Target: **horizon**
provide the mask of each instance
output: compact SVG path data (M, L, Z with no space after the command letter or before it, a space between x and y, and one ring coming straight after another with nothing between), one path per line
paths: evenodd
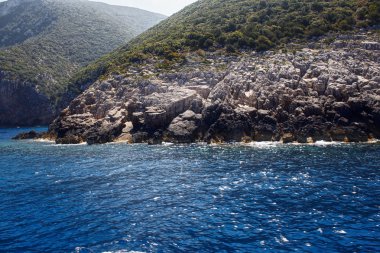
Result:
M188 5L197 1L198 0L175 0L177 1L169 0L161 0L159 1L153 0L101 0L87 0L90 1L97 2L101 2L112 5L122 6L133 7L169 16L179 11ZM0 2L4 2L8 0L0 0Z

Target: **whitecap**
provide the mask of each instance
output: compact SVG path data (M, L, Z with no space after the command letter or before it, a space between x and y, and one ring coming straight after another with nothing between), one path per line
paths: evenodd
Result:
M243 179L239 179L239 180L233 182L234 185L237 185L242 183L245 181Z
M82 142L78 144L57 144L49 145L55 147L59 147L74 146L78 146L87 145L87 144L86 142Z
M256 142L244 143L243 145L257 148L262 149L270 148L278 146L282 144L283 143L277 142L267 141L269 142Z
M229 190L232 189L228 186L220 186L219 189L221 191Z
M49 139L39 138L34 140L35 142L48 143L55 143L55 141Z
M334 232L338 234L346 234L348 233L344 230L335 230Z
M280 234L281 242L286 243L290 241L285 237L286 236L281 235Z
M316 141L316 142L311 144L311 145L320 146L336 145L344 144L342 142L330 141Z

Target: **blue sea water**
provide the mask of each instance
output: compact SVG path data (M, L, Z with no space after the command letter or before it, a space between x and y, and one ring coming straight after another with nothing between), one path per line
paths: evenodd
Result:
M380 144L288 145L263 144L247 146L237 145L212 146L202 145L164 145L160 146L112 144L94 146L80 145L57 145L46 142L24 141L13 141L9 138L26 129L0 129L0 252L157 252L372 252L380 252Z

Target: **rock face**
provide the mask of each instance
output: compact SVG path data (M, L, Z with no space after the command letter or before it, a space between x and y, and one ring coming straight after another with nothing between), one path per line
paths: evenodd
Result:
M52 106L51 101L44 95L38 92L34 85L23 82L20 83L18 80L10 80L3 77L5 76L0 74L0 126L17 126L46 125L50 123L54 118L55 111Z
M91 144L122 140L130 142L146 142L154 144L166 141L185 143L199 141L213 142L256 141L311 142L320 140L348 141L357 142L380 137L380 63L379 36L366 34L356 37L341 38L330 45L319 44L304 48L293 53L279 52L269 52L262 54L247 51L237 56L224 56L217 53L207 53L201 61L193 61L194 55L189 53L187 63L165 72L156 69L149 62L138 70L131 70L124 76L112 76L108 80L95 82L90 88L72 102L50 126L50 132L57 135L57 143L75 137ZM146 76L137 73L150 73Z

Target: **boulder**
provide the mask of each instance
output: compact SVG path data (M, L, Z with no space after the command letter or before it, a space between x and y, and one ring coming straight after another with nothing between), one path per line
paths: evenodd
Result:
M281 139L283 143L291 143L295 141L295 138L293 134L291 133L287 133L283 134L283 135Z
M167 130L167 140L171 142L182 143L189 143L193 142L197 140L197 131L200 127L202 115L200 114L195 114L193 111L189 110L174 119L169 126Z
M79 144L83 142L83 139L81 137L74 135L68 134L70 135L67 135L61 138L57 138L56 140L56 144Z
M234 111L230 113L222 113L215 123L211 125L207 132L205 137L206 141L212 141L213 139L224 142L240 142L244 139L253 137L253 129L252 124L250 118L245 114Z
M119 123L111 124L102 124L89 130L89 131L86 135L86 140L87 144L91 145L96 144L101 144L114 141L117 137L121 135L123 130L125 126L125 124L121 122L117 122Z

